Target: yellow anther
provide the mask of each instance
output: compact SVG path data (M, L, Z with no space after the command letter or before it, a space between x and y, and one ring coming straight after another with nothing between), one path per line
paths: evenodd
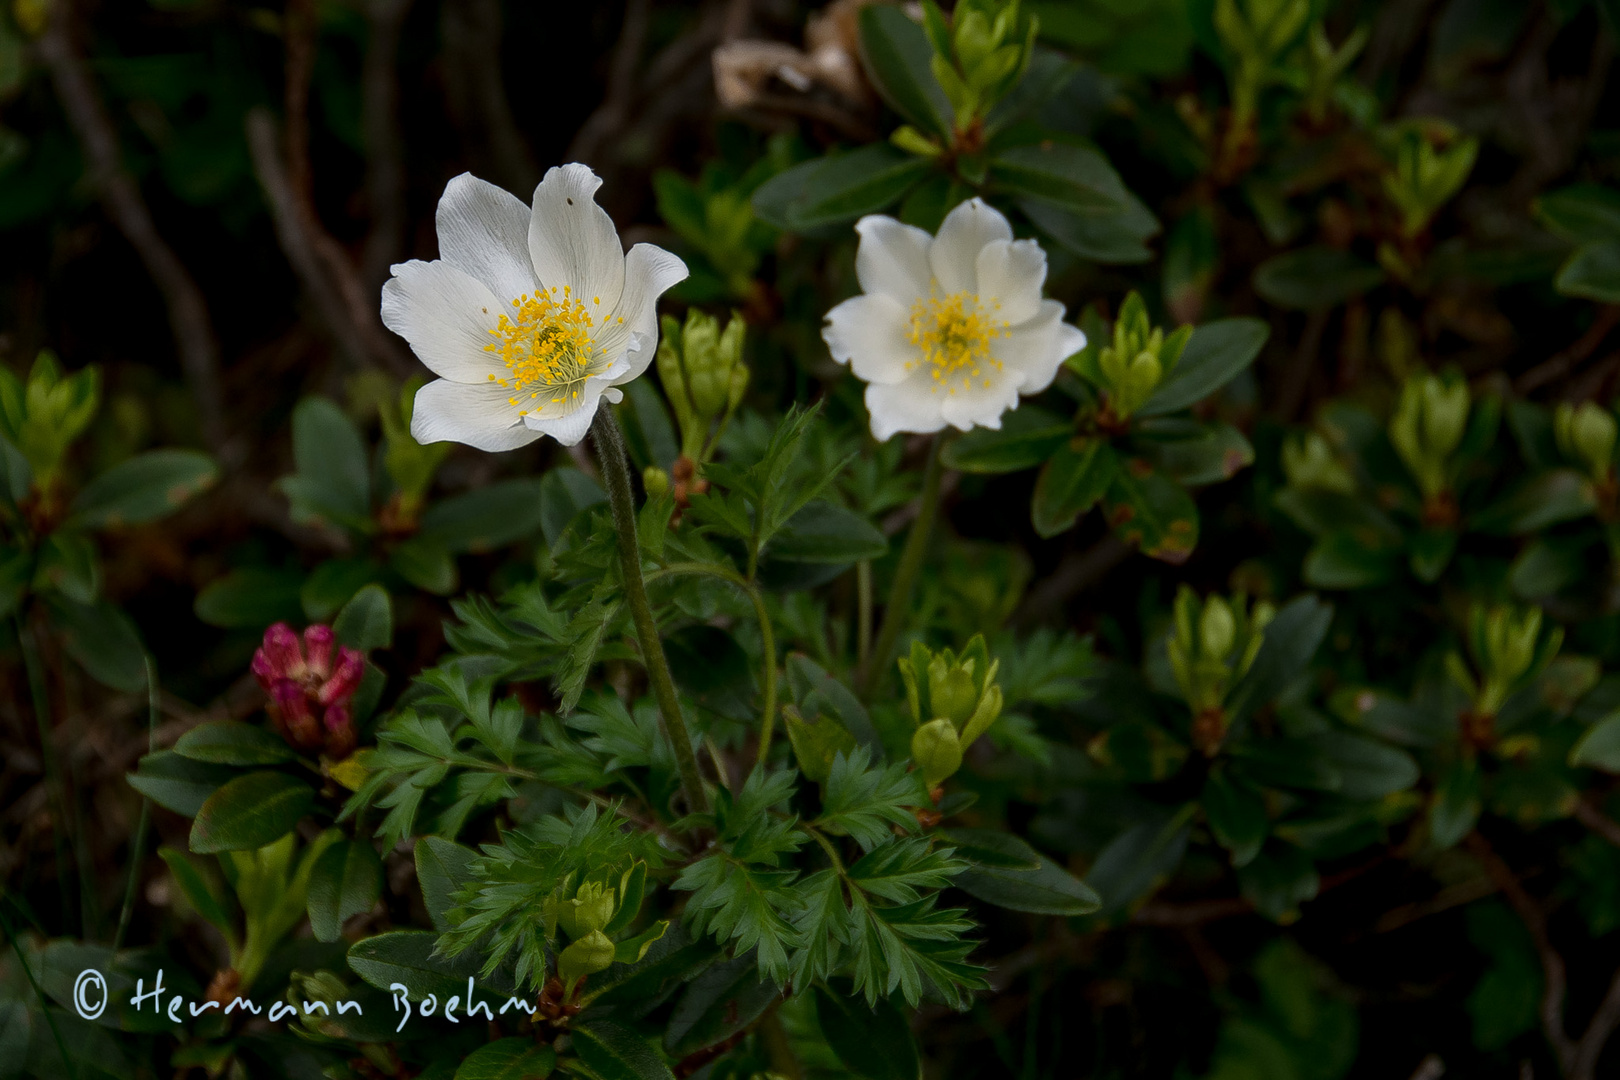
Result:
M487 332L496 340L484 348L499 357L508 374L506 379L491 373L488 379L535 400L546 389L565 391L579 385L590 375L596 349L591 332L593 321L581 300L555 299L556 287L520 296L511 302L516 311L512 316L499 315L496 328ZM513 396L508 403L515 406L520 398Z
M908 369L920 361L930 364L932 377L937 381L966 372L978 377L984 362L1000 370L1003 364L990 353L993 340L1007 332L1007 323L992 318L977 297L963 291L942 297L934 296L918 300L912 308L907 336L908 340L920 353L920 360L908 361ZM968 378L964 376L963 387L970 386ZM993 301L988 307L999 306Z

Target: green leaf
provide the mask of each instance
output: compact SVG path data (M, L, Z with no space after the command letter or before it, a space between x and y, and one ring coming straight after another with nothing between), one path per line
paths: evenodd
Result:
M601 1080L674 1080L674 1076L665 1060L652 1044L629 1028L611 1020L596 1020L573 1028L574 1047L580 1058Z
M147 682L146 651L133 622L120 610L104 600L91 604L82 604L63 596L46 597L47 610L66 650L91 676L104 685L128 693L144 690Z
M571 523L586 509L606 503L606 495L595 480L576 468L552 468L540 479L540 499L541 531L548 544L555 546ZM632 385L640 384L642 380L636 380Z
M227 896L213 885L205 875L184 853L170 847L161 847L158 852L168 866L172 877L186 899L202 918L226 934L228 939L235 936L235 926Z
M1620 241L1620 190L1595 184L1576 184L1540 196L1532 203L1535 214L1549 229L1571 243L1582 244L1597 240Z
M1145 897L1176 870L1185 854L1189 834L1188 811L1173 816L1151 819L1129 826L1102 849L1088 871L1087 881L1103 900L1102 912L1111 917L1121 914Z
M175 744L175 752L194 761L237 766L276 765L296 760L297 754L283 739L262 727L235 720L227 719L207 722L183 734Z
M454 1080L543 1080L550 1075L556 1065L556 1053L549 1045L537 1044L532 1037L507 1037L489 1043L474 1050L464 1058L454 1074Z
M1426 584L1431 584L1438 580L1455 552L1459 537L1457 530L1448 528L1425 528L1411 536L1409 543L1409 565L1414 577Z
M1125 543L1137 545L1143 554L1173 564L1180 564L1189 557L1197 542L1199 531L1199 520L1196 506L1190 494L1178 484L1154 470L1140 459L1132 459L1115 471L1103 499L1104 514L1117 537Z
M1349 732L1336 730L1322 732L1310 737L1326 761L1330 762L1340 777L1336 792L1349 799L1371 802L1413 787L1419 780L1421 773L1416 760L1406 752L1368 737Z
M1559 271L1554 283L1557 290L1562 293L1610 304L1620 303L1620 240L1609 239L1586 244L1578 249Z
M383 864L369 840L355 839L341 841L326 848L317 860L310 875L307 898L308 913L312 930L317 941L330 942L340 939L343 923L351 917L370 910L380 896L383 882Z
M1269 821L1264 801L1260 794L1225 770L1218 768L1211 772L1205 784L1201 803L1211 830L1218 842L1230 852L1233 867L1241 867L1252 861L1259 852L1269 830Z
M302 616L301 588L303 577L300 571L250 568L231 572L207 585L197 596L194 606L196 616L204 623L215 627L261 629L277 621L299 621Z
M1428 819L1431 845L1442 850L1452 847L1473 830L1482 809L1480 775L1477 759L1464 759L1451 762L1440 775L1430 804Z
M980 900L1005 909L1040 914L1075 916L1090 914L1100 909L1101 899L1093 889L1013 834L983 829L953 829L943 835L955 846L952 853L970 864L955 877L952 884ZM1007 865L1017 860L1026 865Z
M821 814L816 823L818 827L838 835L849 835L867 852L893 839L895 827L907 831L916 831L915 809L927 804L927 796L915 772L909 771L905 761L870 767L869 750L858 746L851 753L835 755L824 786Z
M354 595L338 614L332 627L337 642L366 654L374 649L391 647L393 632L393 616L390 595L381 585L373 584L366 586Z
M884 751L882 741L867 709L847 687L802 653L790 653L785 666L789 691L807 721L819 717L833 719L853 736L856 741L870 752L874 761L883 761Z
M879 999L869 1008L863 1007L849 990L840 991L818 984L814 988L817 1023L827 1043L852 1075L869 1080L920 1080L922 1073L920 1057L907 1017L886 998Z
M1102 499L1120 470L1120 457L1106 439L1095 438L1066 441L1057 447L1037 477L1032 500L1032 519L1037 533L1044 537L1056 536L1073 527L1079 517Z
M279 486L290 500L295 521L325 521L366 532L370 525L370 482L367 450L356 426L334 402L319 396L303 399L294 410L292 425L293 445L296 474L282 479Z
M347 956L348 966L368 984L385 991L396 981L409 987L412 1004L430 994L436 995L441 1003L453 995L465 995L469 976L477 978L479 987L490 988L490 978L480 975L478 957L469 951L450 959L440 955L435 950L439 935L432 931L406 930L385 933L362 939L349 948ZM506 987L498 987L495 992L505 992Z
M946 467L977 474L997 474L1019 471L1041 464L1069 439L1073 432L1073 423L1069 420L1031 405L1025 405L1004 415L1000 429L976 427L947 443L941 454Z
M1293 921L1298 915L1298 904L1316 897L1320 887L1320 879L1310 858L1301 850L1293 845L1275 841L1266 845L1253 860L1238 870L1239 883L1243 894L1261 914L1277 922Z
M1223 422L1206 423L1188 418L1163 418L1147 420L1136 426L1130 449L1156 470L1182 486L1200 486L1225 481L1254 462L1254 450L1248 440L1237 428Z
M1551 468L1532 475L1516 486L1511 492L1471 517L1468 523L1471 528L1483 532L1508 535L1521 535L1542 530L1552 525L1586 516L1596 510L1597 502L1591 481L1572 468Z
M989 176L995 186L1015 196L1039 201L1079 216L1125 212L1139 204L1104 155L1094 148L1056 142L1044 142L1010 148L1000 153L991 162Z
M850 510L819 498L808 503L788 520L769 542L767 553L772 560L843 565L882 557L888 550L888 541L884 534L864 517Z
M752 665L747 654L728 631L705 623L683 628L665 639L666 656L673 676L678 685L702 706L732 720L743 722L758 719L754 703L756 684Z
M664 1046L671 1056L683 1058L701 1049L721 1043L748 1027L781 996L774 982L759 977L757 961L751 952L737 957L714 964L690 982L677 1000L664 1035Z
M1160 230L1159 222L1146 207L1132 197L1128 202L1102 209L1081 212L1035 198L1020 198L1015 203L1037 228L1066 250L1079 258L1102 264L1137 264L1151 261L1154 254L1145 242Z
M453 552L486 552L499 549L538 532L542 523L542 479L518 478L495 483L434 504L422 515L419 535Z
M1315 655L1326 635L1332 620L1333 608L1313 596L1303 595L1283 606L1264 630L1263 643L1248 673L1232 691L1227 704L1227 714L1234 725L1271 701L1290 683L1302 673Z
M81 605L95 605L100 588L100 565L94 543L86 533L59 531L47 536L37 549L33 586L35 592L42 593L58 592L65 599Z
M756 213L765 221L783 230L801 232L844 223L893 205L929 173L931 166L925 161L906 154L887 143L875 143L854 151L828 156L794 166L763 184L753 195L752 204Z
M1571 766L1583 766L1597 768L1607 772L1620 773L1620 709L1601 718L1589 727L1570 751L1569 762Z
M860 8L858 17L860 56L865 71L873 85L897 113L913 124L936 136L949 137L953 124L953 110L929 67L933 50L921 27L896 6L872 5Z
M426 836L418 840L413 851L418 882L422 890L424 904L435 929L443 933L453 927L447 914L456 905L455 892L473 880L472 863L479 856L471 849L439 836Z
M1393 579L1399 568L1399 553L1383 547L1369 547L1359 539L1359 534L1348 531L1335 531L1322 537L1308 554L1302 567L1302 576L1305 583L1315 588L1352 590L1382 584Z
M71 508L71 523L80 527L95 528L149 522L173 512L193 496L211 486L218 477L217 466L208 455L191 450L165 449L139 454L113 467L90 482L76 497Z
M1145 417L1158 416L1190 407L1220 389L1254 362L1269 337L1270 326L1259 319L1243 317L1219 320L1197 327L1188 340L1175 366L1136 415Z
M232 768L193 761L171 750L164 750L141 757L135 773L126 774L126 778L133 788L163 807L187 817L195 817L210 796L226 782L239 774Z
M312 622L327 622L363 587L377 580L382 575L382 568L369 558L338 558L324 561L315 567L300 589L300 599L304 614Z
M202 854L262 847L284 836L313 806L315 793L305 782L281 772L257 771L233 779L210 795L199 811L190 834L191 851Z
M1303 310L1325 310L1338 305L1379 285L1384 279L1384 271L1341 249L1322 246L1312 246L1272 257L1257 267L1254 276L1254 288L1261 296L1280 307Z

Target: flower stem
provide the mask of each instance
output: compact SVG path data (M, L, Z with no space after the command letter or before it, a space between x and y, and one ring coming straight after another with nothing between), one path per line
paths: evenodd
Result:
M646 670L680 774L688 813L708 813L710 807L644 584L629 468L621 430L611 408L604 403L599 407L591 428L607 489L621 563L626 602L630 608Z
M911 598L932 534L938 508L943 473L942 452L945 436L936 434L930 446L918 511L907 538L887 599L877 640L860 671L857 689L861 697L869 699L890 661L909 614Z

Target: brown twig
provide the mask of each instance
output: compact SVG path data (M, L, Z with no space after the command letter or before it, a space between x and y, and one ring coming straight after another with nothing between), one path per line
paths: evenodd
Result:
M540 170L516 124L504 88L501 63L502 14L499 0L459 0L443 5L441 26L448 103L475 171L492 177L504 187L527 195L540 180Z
M87 160L89 178L109 216L136 251L163 296L181 365L197 406L204 441L217 454L224 448L229 430L221 382L219 347L203 294L181 260L160 233L134 179L123 164L115 128L73 36L73 3L69 0L52 3L49 25L38 43L38 53L51 74L54 87Z
M1602 305L1592 324L1582 336L1564 350L1520 375L1514 382L1514 390L1521 395L1530 393L1543 386L1566 376L1579 364L1591 355L1620 321L1620 305Z
M1611 818L1600 809L1585 798L1581 798L1576 803L1574 811L1575 818L1588 828L1616 847L1620 847L1620 823Z
M367 164L366 185L371 222L361 261L361 277L369 295L377 292L387 278L390 265L399 259L406 223L404 147L399 124L397 57L404 22L411 0L368 0L365 6L369 35L361 71L362 125Z
M585 121L570 144L566 160L595 164L606 145L627 121L636 90L636 74L645 46L651 6L649 0L626 0L622 29L612 57L606 94L602 102Z
M1576 1057L1576 1044L1569 1038L1564 1025L1564 1002L1567 984L1567 974L1564 960L1550 942L1545 914L1526 891L1513 871L1497 854L1481 834L1475 830L1465 840L1465 846L1497 884L1529 932L1543 969L1544 987L1540 1013L1544 1033L1565 1075L1570 1076Z

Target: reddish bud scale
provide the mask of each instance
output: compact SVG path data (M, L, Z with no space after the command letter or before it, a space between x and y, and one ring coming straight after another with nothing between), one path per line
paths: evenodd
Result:
M292 745L305 752L321 751L335 759L345 758L355 749L356 738L349 704L364 675L364 656L357 650L337 644L332 629L324 624L310 625L301 636L285 623L277 623L266 630L262 646L255 652L250 670L270 699L267 708L273 729Z

